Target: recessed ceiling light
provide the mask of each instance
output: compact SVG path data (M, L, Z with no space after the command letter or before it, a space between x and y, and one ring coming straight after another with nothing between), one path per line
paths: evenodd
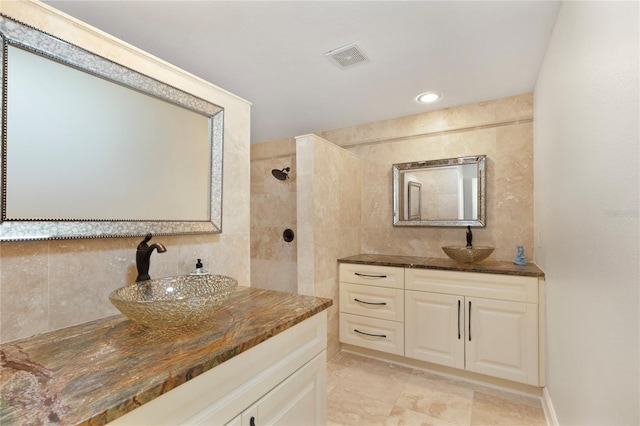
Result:
M440 93L434 92L428 92L420 94L416 97L416 101L420 103L431 103L436 101L440 99L441 97Z

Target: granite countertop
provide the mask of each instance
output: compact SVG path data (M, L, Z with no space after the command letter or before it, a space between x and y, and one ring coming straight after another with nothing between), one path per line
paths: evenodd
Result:
M0 423L4 425L15 424L104 424L122 415L277 334L297 324L332 305L332 300L259 289L239 287L227 303L209 319L197 326L163 330L146 328L118 315L0 345L0 383L2 387L0 398Z
M532 263L523 266L515 264L511 262L487 260L472 264L464 264L456 262L448 258L421 257L369 254L360 254L358 255L337 259L341 263L346 263L372 265L401 267L445 270L469 272L486 273L510 275L527 276L543 278L545 274L538 266Z

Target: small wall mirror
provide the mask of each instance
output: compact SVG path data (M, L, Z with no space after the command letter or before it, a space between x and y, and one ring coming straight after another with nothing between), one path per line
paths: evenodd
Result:
M393 164L393 226L424 226L461 227L465 226L484 227L486 223L485 212L486 193L485 188L485 155Z
M0 241L21 240L131 236L154 234L221 233L223 108L14 20L0 15L2 102L2 140Z

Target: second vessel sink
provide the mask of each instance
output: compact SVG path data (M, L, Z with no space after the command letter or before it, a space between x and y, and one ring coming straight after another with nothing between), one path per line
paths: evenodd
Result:
M461 263L474 263L482 261L490 255L494 251L494 247L478 246L470 247L460 246L446 246L441 249L452 259Z
M131 320L152 328L164 328L188 325L199 323L210 316L228 300L238 284L234 278L220 275L196 275L194 276L177 276L143 281L117 289L110 294L109 299L116 308Z

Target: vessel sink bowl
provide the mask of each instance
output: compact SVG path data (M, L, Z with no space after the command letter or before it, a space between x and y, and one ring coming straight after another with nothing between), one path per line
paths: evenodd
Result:
M151 328L165 328L197 324L210 316L226 302L234 291L238 283L235 279L220 275L191 275L169 277L144 281L123 287L112 292L109 296L110 301L119 311L130 319Z
M446 246L442 247L443 251L452 259L460 263L474 263L479 262L487 258L494 251L494 247L480 246L468 248L464 246Z

